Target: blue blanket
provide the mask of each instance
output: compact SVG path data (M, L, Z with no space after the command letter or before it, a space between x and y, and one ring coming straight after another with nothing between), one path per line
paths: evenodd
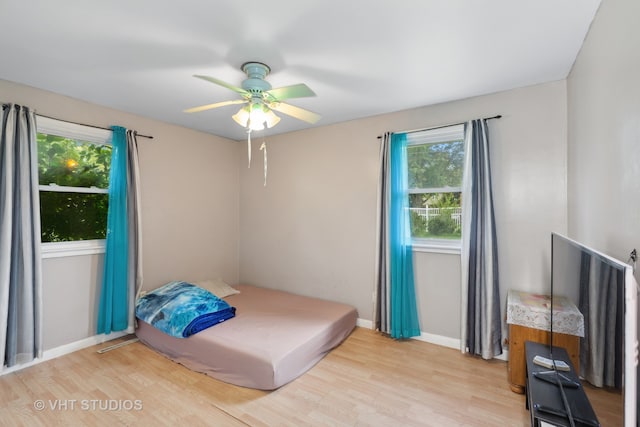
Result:
M236 307L231 307L227 302L217 297L208 291L195 285L186 282L176 281L167 284L141 297L136 304L136 317L164 332L174 337L185 338L235 316Z

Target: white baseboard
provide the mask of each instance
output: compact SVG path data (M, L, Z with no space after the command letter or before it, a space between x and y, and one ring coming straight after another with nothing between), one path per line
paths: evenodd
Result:
M504 349L503 348L503 353L500 355L493 358L497 359L502 360L506 362L508 359L509 351Z
M71 343L60 346L49 350L45 350L41 358L37 358L27 363L13 366L9 368L5 368L0 371L0 376L21 370L55 358L69 354L79 350L106 342L135 332L133 328L129 328L125 331L113 332L109 334L101 334L90 337Z
M456 349L460 349L460 340L458 339L447 337L429 333L421 332L421 335L413 338L414 339L446 347Z
M373 322L370 320L369 320L358 318L356 324L356 326L361 327L368 329L373 329Z
M421 332L420 336L411 338L418 340L434 344L452 348L459 349L460 347L460 340L443 336ZM373 322L369 320L358 318L356 324L357 326L369 329L373 329Z
M422 332L420 336L414 337L412 339L459 350L461 343L460 339L453 338ZM356 325L364 328L373 329L373 322L369 320L358 318ZM503 349L503 353L495 358L496 359L507 361L508 359L508 351Z

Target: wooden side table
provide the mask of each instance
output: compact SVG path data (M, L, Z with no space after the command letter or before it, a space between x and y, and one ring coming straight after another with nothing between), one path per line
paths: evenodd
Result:
M510 290L508 294L507 305L507 322L509 326L509 349L508 376L511 390L521 394L525 392L526 376L525 342L530 341L549 345L550 341L550 296ZM566 350L576 371L579 372L579 361L580 337L584 335L584 318L575 305L565 297L555 296L554 301L554 316L553 320L554 346L561 347Z

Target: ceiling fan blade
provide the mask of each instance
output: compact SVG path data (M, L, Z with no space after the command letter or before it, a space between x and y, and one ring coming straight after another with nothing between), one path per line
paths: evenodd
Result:
M266 91L265 93L272 97L274 101L294 98L298 98L316 96L316 95L307 85L303 84L298 84L276 88Z
M218 85L225 87L243 95L245 95L250 96L249 92L241 88L225 82L221 80L217 79L213 77L201 75L194 75L194 77L205 80Z
M241 104L249 101L243 99L241 100L236 100L226 101L195 107L184 110L185 113L192 113L199 112L216 108L225 106L230 105Z
M306 122L314 124L322 117L318 114L289 104L280 102L274 102L269 104L270 108L277 111Z

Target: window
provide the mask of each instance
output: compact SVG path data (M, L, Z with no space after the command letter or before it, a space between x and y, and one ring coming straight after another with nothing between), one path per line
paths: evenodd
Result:
M461 237L461 197L464 154L464 125L457 125L407 134L407 149L409 200L412 228L412 236L416 244L454 246L459 244Z
M96 240L104 239L106 234L109 174L111 158L111 131L54 120L39 116L37 120L38 128L37 140L38 146L38 161L41 215L42 242L47 245L64 242L77 242L73 244L63 245L67 249L84 247L80 242L90 242L95 245ZM43 253L47 253L47 246L43 246Z

